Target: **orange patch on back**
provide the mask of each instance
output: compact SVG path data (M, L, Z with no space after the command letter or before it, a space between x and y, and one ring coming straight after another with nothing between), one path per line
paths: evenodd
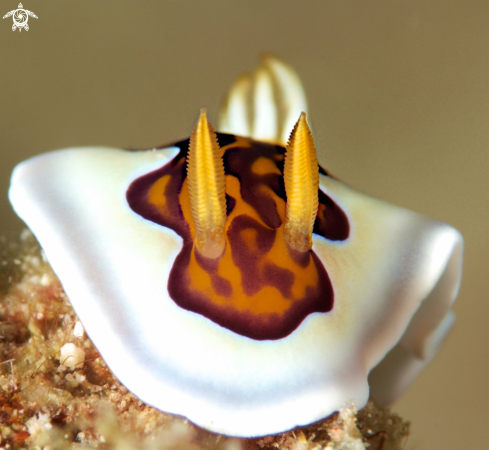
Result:
M182 142L182 153L162 168L135 181L128 191L128 201L136 212L173 229L184 238L184 245L174 264L169 281L169 292L174 301L182 307L198 313L233 331L255 339L277 339L290 334L311 312L327 312L333 307L333 289L324 267L312 250L300 253L288 247L283 236L283 224L285 216L285 195L282 178L283 160L283 148L238 137L235 143L222 147L226 177L227 216L225 228L226 244L223 254L217 258L205 258L193 245L196 229L191 213L185 167L185 147Z

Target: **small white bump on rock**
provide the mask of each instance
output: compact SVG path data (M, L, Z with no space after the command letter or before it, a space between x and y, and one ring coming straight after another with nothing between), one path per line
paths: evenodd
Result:
M73 331L73 335L78 338L80 338L84 336L84 330L83 326L80 321L77 321L75 324Z
M53 427L50 422L50 417L48 413L39 412L32 417L28 420L27 420L25 424L27 428L30 435L35 436L44 430L49 430Z
M77 369L82 367L85 359L85 353L82 349L71 343L66 343L60 350L60 363L68 368L72 370Z
M40 280L40 284L45 287L50 285L51 283L51 278L47 273L43 274Z

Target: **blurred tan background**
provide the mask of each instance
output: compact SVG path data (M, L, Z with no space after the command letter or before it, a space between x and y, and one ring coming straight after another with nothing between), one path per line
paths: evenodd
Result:
M30 31L12 32L12 18L0 20L0 232L15 236L23 225L13 214L7 199L8 178L14 165L30 156L61 147L101 144L110 146L144 148L187 137L200 108L207 107L212 121L217 119L217 108L227 86L241 71L253 69L261 52L273 52L290 62L303 78L310 102L310 115L322 164L337 177L370 194L448 222L460 230L466 238L465 276L456 308L458 322L441 353L394 408L414 425L406 448L425 450L480 449L489 448L489 347L489 9L489 1L366 0L350 1L158 1L93 1L25 0L24 7L40 17L29 19ZM1 0L0 16L17 7L18 0Z

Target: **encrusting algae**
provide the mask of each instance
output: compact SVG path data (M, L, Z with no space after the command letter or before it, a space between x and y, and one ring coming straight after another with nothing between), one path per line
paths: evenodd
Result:
M76 449L130 449L147 450L170 449L263 450L272 449L295 450L330 449L357 450L395 450L404 448L409 432L409 424L387 409L378 408L371 400L358 414L354 405L347 405L339 412L315 424L277 435L253 439L238 439L217 435L198 428L184 419L161 412L143 403L117 381L84 331L59 281L44 257L41 249L31 233L27 229L22 233L20 244L0 239L0 403L0 449L37 449L41 450Z

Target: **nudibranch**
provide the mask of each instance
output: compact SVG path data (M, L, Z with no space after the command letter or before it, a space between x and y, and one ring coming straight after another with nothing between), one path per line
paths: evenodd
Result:
M299 78L288 65L273 57L267 57L254 73L240 78L230 89L215 133L203 109L189 139L143 152L106 148L72 148L40 155L18 165L14 171L9 194L14 209L36 235L86 331L113 372L128 389L145 402L164 411L181 415L209 430L233 436L254 437L276 433L319 420L340 409L349 399L362 408L371 395L383 405L395 400L437 352L455 319L450 309L457 293L461 276L463 241L456 229L435 220L367 196L332 177L318 165L315 143L306 118L307 104Z

